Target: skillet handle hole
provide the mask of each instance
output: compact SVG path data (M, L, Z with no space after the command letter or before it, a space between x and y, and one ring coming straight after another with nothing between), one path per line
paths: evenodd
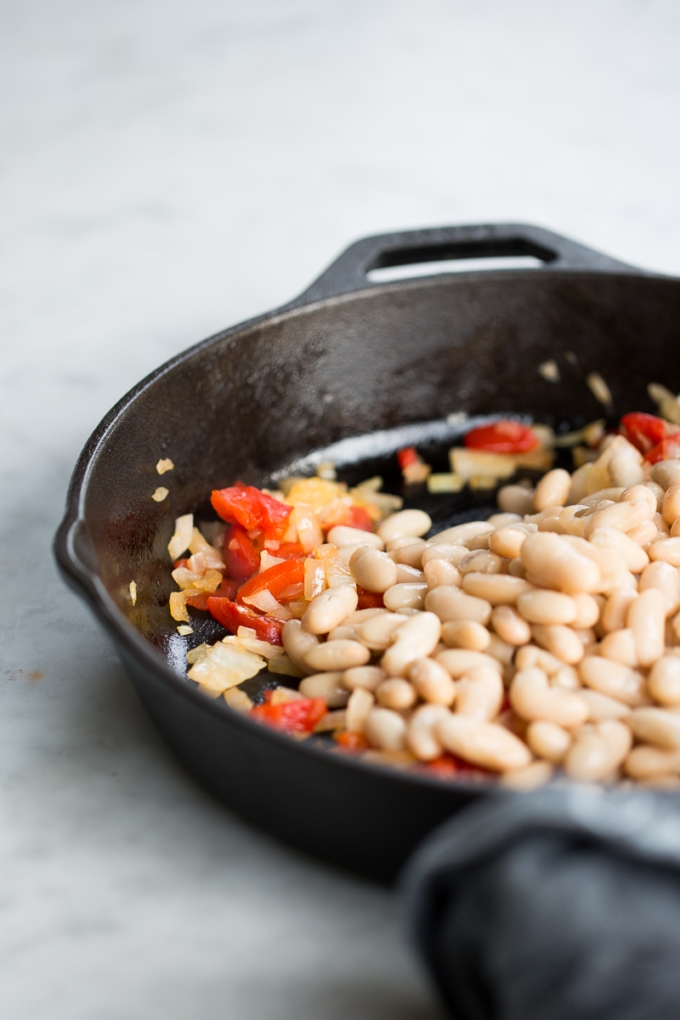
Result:
M515 238L475 240L436 244L425 244L419 247L397 248L382 251L367 268L367 277L372 282L381 283L442 273L503 269L534 269L543 264L555 261L558 257L556 252L520 237Z

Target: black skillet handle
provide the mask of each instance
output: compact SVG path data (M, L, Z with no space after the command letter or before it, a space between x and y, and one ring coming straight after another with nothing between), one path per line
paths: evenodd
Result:
M544 264L540 269L640 273L637 269L545 229L525 224L485 224L426 229L371 236L357 241L344 251L297 300L302 304L378 285L367 277L371 270L395 266L454 259L520 256L534 256Z

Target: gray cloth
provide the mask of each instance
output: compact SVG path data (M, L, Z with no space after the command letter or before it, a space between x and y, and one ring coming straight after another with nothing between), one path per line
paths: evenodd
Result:
M565 784L528 794L499 794L465 810L426 841L409 866L405 881L410 923L419 950L452 1017L456 1020L680 1020L680 797L646 791L622 792Z

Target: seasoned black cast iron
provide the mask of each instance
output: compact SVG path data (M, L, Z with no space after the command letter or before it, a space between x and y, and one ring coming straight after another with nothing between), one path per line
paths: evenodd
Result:
M301 297L283 308L216 335L175 358L135 387L107 416L86 444L72 479L66 514L55 539L56 556L65 578L88 603L113 638L140 697L165 738L198 777L243 816L308 851L373 876L390 879L425 834L487 788L384 769L281 736L204 697L184 675L186 647L166 609L171 583L166 547L176 516L205 507L207 493L238 480L255 484L314 463L308 455L352 437L376 435L331 451L347 478L358 478L379 469L389 477L395 449L414 440L426 445L435 461L443 455L453 433L443 420L450 412L526 414L556 425L589 421L603 412L583 381L588 371L600 371L613 391L614 412L650 409L645 384L654 379L680 391L677 351L680 317L680 281L644 273L546 231L523 225L489 225L425 230L366 238L351 246ZM366 275L375 268L444 259L529 254L540 260L534 269L466 272L376 284ZM154 464L169 455L176 469L163 479L171 494L159 505L149 497L159 483ZM438 519L459 515L463 507L459 500L426 503ZM543 380L536 367L556 357L563 376L559 386ZM198 624L194 641L224 633L208 620ZM132 607L128 586L134 579L139 595Z

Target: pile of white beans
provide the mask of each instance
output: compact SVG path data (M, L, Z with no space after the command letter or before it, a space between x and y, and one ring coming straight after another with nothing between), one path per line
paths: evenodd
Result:
M498 773L505 784L526 788L546 782L557 768L577 780L610 782L623 779L665 786L680 786L680 461L665 461L651 468L624 438L606 439L598 460L573 474L561 469L550 470L534 489L510 484L498 492L501 511L486 520L460 524L425 540L433 522L421 510L404 510L385 519L374 534L337 526L327 536L351 570L351 577L313 598L302 617L285 623L283 641L286 654L304 675L299 688L304 696L325 698L340 728L364 735L371 748L397 763L432 762L448 751L476 768ZM357 586L383 595L384 608L358 610Z

